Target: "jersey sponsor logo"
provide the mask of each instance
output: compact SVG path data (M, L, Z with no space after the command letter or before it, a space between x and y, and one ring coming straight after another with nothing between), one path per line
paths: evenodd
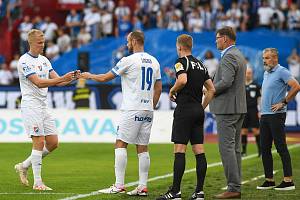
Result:
M150 117L136 116L135 117L135 121L140 121L140 122L144 121L147 122L151 122L152 120L152 118Z
M176 72L178 72L182 70L184 70L183 65L179 62L175 64L175 68Z
M145 99L141 99L140 103L141 102L142 103L146 103L146 104L150 102L150 100Z

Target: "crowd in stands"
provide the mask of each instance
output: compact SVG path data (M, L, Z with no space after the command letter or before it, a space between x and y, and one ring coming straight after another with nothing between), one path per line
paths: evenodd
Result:
M133 30L145 30L153 28L170 29L168 30L179 31L185 30L191 32L214 31L219 28L225 26L232 26L238 31L247 31L259 27L276 30L300 30L300 0L207 0L137 0L134 9L130 9L125 0L60 0L69 3L84 3L85 7L83 10L70 10L66 17L64 26L59 26L47 16L43 18L40 16L22 16L22 21L19 26L20 45L19 52L20 55L28 51L27 37L27 33L30 29L34 28L42 30L45 34L46 42L45 55L52 61L56 59L64 53L93 41L104 38L108 36L123 37ZM12 18L20 16L20 0L0 0L0 19L6 16ZM217 67L216 61L211 52L207 52L204 59L211 61L206 61L206 65L213 65L213 70ZM9 66L3 64L1 68L0 78L8 73L1 71L15 71ZM123 46L113 54L117 56L112 62L113 64L121 55L126 54ZM300 61L291 56L289 63L298 63L298 65L292 64L291 67L298 66L298 70L293 70L299 74L299 63ZM297 55L297 52L293 51L292 55Z

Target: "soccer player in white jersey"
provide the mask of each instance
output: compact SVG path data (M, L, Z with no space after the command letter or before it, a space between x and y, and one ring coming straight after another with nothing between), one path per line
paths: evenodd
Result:
M18 70L21 92L22 94L21 109L22 118L24 123L26 132L32 140L32 151L30 156L24 161L15 165L15 169L19 173L20 179L22 184L29 186L27 175L28 168L32 165L34 179L33 190L52 190L51 188L46 186L43 182L41 176L42 158L57 148L58 142L57 132L54 119L49 113L47 109L47 94L49 86L62 86L70 83L79 76L80 71L70 72L61 77L54 71L48 59L42 55L44 47L45 39L43 32L39 30L33 29L28 32L28 41L30 48L29 52L26 53L20 57L18 64Z
M115 146L115 170L116 182L107 190L101 191L99 192L112 194L119 193L125 193L124 181L127 162L127 144L136 144L136 148L139 160L139 186L132 191L127 193L129 195L148 196L147 184L148 174L150 163L150 159L148 151L148 147L153 118L153 110L157 105L162 89L160 70L160 66L158 62L155 58L144 51L144 34L139 31L132 31L127 37L127 44L129 51L133 52L132 55L122 58L111 71L110 71L105 74L99 74L97 75L86 72L81 74L81 78L90 79L100 82L104 82L109 81L120 75L121 77L121 82L123 98L121 109L121 113L119 125L117 130L117 134Z

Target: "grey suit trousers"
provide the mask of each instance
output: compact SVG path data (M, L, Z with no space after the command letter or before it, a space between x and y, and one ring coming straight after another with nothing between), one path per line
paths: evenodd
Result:
M241 192L241 148L240 133L245 114L216 114L216 118L218 134L219 146L219 150L221 157L225 175L227 180L227 191L232 192Z

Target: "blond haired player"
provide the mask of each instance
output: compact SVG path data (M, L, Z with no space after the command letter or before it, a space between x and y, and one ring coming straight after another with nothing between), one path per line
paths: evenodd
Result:
M15 169L19 174L22 185L30 186L27 177L27 172L30 166L32 165L34 179L33 190L53 190L44 184L41 177L42 158L57 148L58 144L57 130L56 128L54 119L49 112L47 108L47 97L48 87L53 86L63 86L70 83L79 76L80 71L73 71L68 73L61 77L54 71L48 59L42 55L45 42L45 38L43 32L39 30L33 29L28 32L28 41L30 49L29 51L20 57L18 64L18 70L21 92L22 94L21 109L22 118L24 123L26 132L32 140L32 151L30 156L22 162L15 165Z

